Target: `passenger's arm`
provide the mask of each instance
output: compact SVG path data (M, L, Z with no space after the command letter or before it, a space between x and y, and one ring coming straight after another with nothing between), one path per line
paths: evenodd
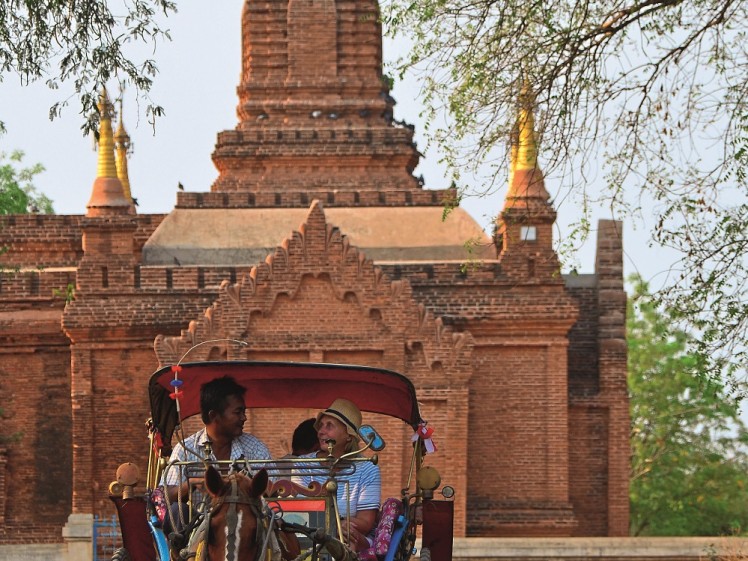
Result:
M357 512L355 516L343 519L341 524L344 535L344 539L353 550L358 551L368 548L370 545L366 537L375 526L377 510L364 510Z
M376 525L376 519L379 509L379 502L381 494L381 479L379 467L373 464L365 463L358 466L361 485L357 502L359 510L349 519L344 519L342 526L343 532L348 535L344 536L350 547L357 551L365 549L370 545L366 537ZM348 523L350 519L350 531Z

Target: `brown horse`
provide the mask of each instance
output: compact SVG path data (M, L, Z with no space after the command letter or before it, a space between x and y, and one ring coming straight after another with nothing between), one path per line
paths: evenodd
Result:
M266 490L268 483L268 474L263 468L252 479L238 472L224 478L210 465L205 471L205 488L211 496L210 526L207 538L207 561L263 561L266 556L262 545L270 545L274 541L268 539L266 526L263 520L263 508L261 496ZM276 531L276 537L283 559L294 559L300 552L298 541L294 535Z

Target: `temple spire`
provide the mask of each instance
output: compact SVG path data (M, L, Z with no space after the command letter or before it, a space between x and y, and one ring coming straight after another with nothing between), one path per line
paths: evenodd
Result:
M132 197L129 179L128 168L128 153L131 146L130 142L130 138L125 129L124 124L123 102L121 97L119 103L119 120L117 129L114 138L117 175L122 185L124 197L132 202Z
M97 176L93 185L91 197L87 205L88 211L86 216L98 216L116 214L129 214L132 210L132 200L125 197L122 184L117 174L114 152L114 141L111 121L113 112L113 106L109 99L106 88L103 88L99 104L100 122L98 148L98 157Z
M545 188L543 174L538 165L538 149L535 128L535 121L533 112L534 98L527 85L523 85L522 91L520 95L520 105L518 117L512 136L510 163L509 186L504 209L519 206L527 206L531 200L546 202L550 197Z
M99 139L97 178L117 178L116 167L113 153L114 141L113 141L112 118L114 110L105 87L102 92L98 106L100 115Z
M503 209L497 220L496 241L503 268L518 278L541 277L547 279L558 277L559 263L553 247L553 226L556 216L546 188L543 174L538 163L538 145L536 137L533 110L535 99L531 94L526 79L520 95L518 117L512 134L509 185Z

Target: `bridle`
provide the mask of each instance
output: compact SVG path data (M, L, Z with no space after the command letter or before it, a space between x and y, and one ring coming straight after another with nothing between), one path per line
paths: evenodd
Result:
M263 517L263 505L260 497L252 497L239 487L236 474L232 474L228 477L232 488L229 493L213 499L210 513L211 519L223 506L228 505L228 511L226 515L226 561L238 561L238 542L239 516L237 510L237 505L247 505L256 521L255 543L259 545L254 561L262 561L269 536L265 529Z

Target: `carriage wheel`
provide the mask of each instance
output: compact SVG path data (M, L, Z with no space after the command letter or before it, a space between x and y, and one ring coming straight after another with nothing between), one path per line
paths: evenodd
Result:
M112 561L132 561L129 552L124 548L119 548L115 550L112 556Z
M431 561L431 553L429 548L422 548L421 550L420 557L420 561Z

